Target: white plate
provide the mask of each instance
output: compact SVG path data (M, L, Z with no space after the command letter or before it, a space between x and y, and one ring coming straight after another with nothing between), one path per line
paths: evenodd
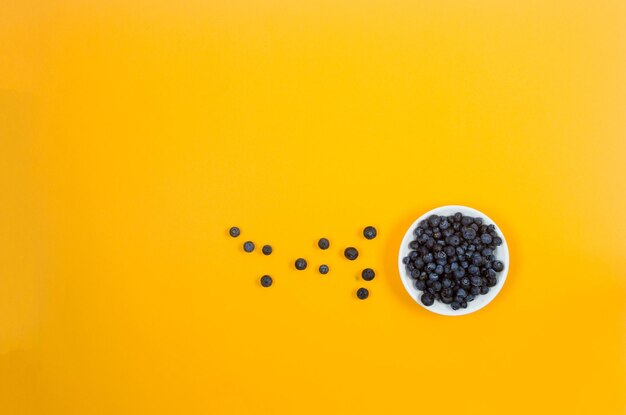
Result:
M405 234L400 247L398 259L398 265L401 279L405 288L409 294L419 305L432 312L443 315L454 316L469 314L478 310L484 307L492 301L498 294L505 283L509 267L509 252L505 237L497 225L487 216L483 213L475 209L469 207L453 205L449 205L436 208L426 213L417 219L409 228ZM495 287L491 287L489 292L485 295L480 295L476 296L475 300L469 303L466 309L453 310L448 304L444 304L436 300L432 306L428 307L424 306L420 300L421 293L414 285L415 280L411 278L406 269L406 265L401 261L411 252L409 245L415 238L413 233L419 222L434 214L446 216L452 215L457 212L461 212L464 216L481 217L486 225L493 224L497 232L503 240L502 245L498 246L494 253L496 259L502 261L504 265L504 270L497 275L498 283Z

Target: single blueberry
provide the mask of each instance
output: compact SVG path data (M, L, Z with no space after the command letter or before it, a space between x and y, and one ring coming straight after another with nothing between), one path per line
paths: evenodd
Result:
M358 256L359 255L357 249L353 247L349 247L345 249L344 253L345 257L349 260L355 260Z
M471 284L470 280L471 279L467 277L463 277L460 281L460 283L461 287L465 289L469 289Z
M374 270L370 268L367 268L363 270L361 274L363 279L366 281L370 281L374 279L375 278L375 274Z
M357 291L357 296L360 300L364 300L368 298L369 294L369 291L365 288L359 288Z
M262 253L265 255L269 255L273 252L273 248L269 245L264 245L262 248Z
M434 255L430 252L423 256L423 261L426 263L432 263L434 259L433 256Z
M452 280L448 278L444 278L442 281L442 287L445 288L450 288L452 285Z
M307 265L307 261L306 260L302 258L298 258L295 262L295 268L298 270L302 270L306 269Z
M497 272L499 272L503 271L504 267L504 266L503 262L497 260L492 263L492 269Z
M473 228L469 227L467 227L462 230L462 234L463 238L467 240L471 240L475 238L476 236L476 232Z
M466 309L467 307L467 303L466 301L462 301L460 304L461 308Z
M329 271L329 267L326 265L320 265L319 270L320 274L326 275Z
M439 216L435 215L431 215L428 219L428 221L431 227L436 227L439 225L440 221L440 220Z
M473 219L472 218L467 216L463 216L461 220L461 224L466 227L473 223Z
M409 263L410 259L410 257L408 256L406 257L404 257L402 261L405 265Z
M469 273L473 275L478 275L480 270L479 269L477 266L471 265L468 269Z
M237 227L231 227L229 230L229 232L230 236L235 238L239 236L240 234L240 229Z
M424 281L418 280L415 283L416 290L417 289L421 291L424 291L426 287L426 283L425 285Z
M460 306L459 302L454 301L450 303L451 308L456 311L457 310L461 307Z
M470 294L476 296L480 294L481 292L481 287L476 286L472 286L470 289Z
M422 304L426 306L430 306L433 305L434 301L434 297L431 294L427 293L423 293L425 294L422 294L421 299Z
M243 248L245 252L249 253L253 252L255 248L255 244L253 242L249 241L248 241L244 243Z
M496 246L500 246L503 242L501 238L499 237L494 237L493 240L493 244Z
M318 247L323 250L325 250L329 248L330 244L328 239L326 238L320 238L318 242Z
M474 286L478 287L482 285L482 278L478 276L472 276L470 279L471 285Z
M368 226L364 228L363 233L364 237L369 240L374 239L377 235L377 229L372 226Z
M481 287L480 288L480 292L483 296L484 295L488 293L490 289L486 285Z
M261 277L260 282L263 287L269 287L272 285L273 281L270 275L265 275Z
M483 243L486 244L490 244L492 241L492 237L488 234L482 234L480 238Z

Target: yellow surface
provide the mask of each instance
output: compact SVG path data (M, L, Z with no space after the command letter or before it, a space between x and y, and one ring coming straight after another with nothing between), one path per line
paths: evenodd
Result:
M4 414L355 414L624 414L626 410L626 4L622 1L276 1L8 1L0 2L0 412ZM506 286L494 302L480 312L460 318L439 317L421 308L405 293L397 274L396 255L403 232L416 217L435 206L454 203L477 207L497 221L508 239L512 263ZM246 239L275 246L272 257L242 254L241 245ZM362 250L358 261L348 264L339 253L349 244ZM374 282L359 282L357 272L367 265L378 271ZM378 239L366 242L359 233L369 223L380 229ZM310 269L298 274L291 265L298 256L309 258ZM361 284L371 288L370 300L358 302L353 293ZM329 252L317 251L314 243L321 235L332 239ZM261 289L257 279L266 272L275 277L272 289ZM241 226L242 236L235 240L226 235L230 225ZM332 269L326 277L314 271L322 261Z

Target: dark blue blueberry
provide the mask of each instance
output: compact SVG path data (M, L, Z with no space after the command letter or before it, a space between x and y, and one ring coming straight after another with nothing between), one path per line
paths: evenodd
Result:
M460 304L461 308L466 309L467 307L467 303L466 301L462 301Z
M458 262L452 262L450 265L450 270L453 272L459 269L459 265Z
M273 251L272 247L269 245L264 245L262 248L262 253L265 255L270 255Z
M442 218L439 225L440 230L442 230L442 231L447 229L450 227L450 223L448 222L447 218L443 217Z
M497 274L496 274L495 270L491 269L488 270L488 275L486 276L496 278Z
M455 251L454 247L448 245L448 246L445 247L444 250L445 253L448 258L453 256L455 255Z
M470 279L471 285L474 286L478 287L482 285L482 278L478 276L472 276Z
M488 277L487 280L487 287L495 287L493 286L497 285L497 278L493 277Z
M320 238L318 242L318 247L323 250L325 250L329 248L330 244L329 240L326 238Z
M411 278L415 279L419 277L420 272L417 270L414 270L410 271L410 274Z
M503 262L497 260L492 263L492 269L497 272L501 272L504 268L504 266Z
M367 268L362 271L361 275L364 281L370 281L373 280L375 278L375 274L374 270L370 268Z
M442 275L444 273L444 269L442 265L437 265L435 269L435 273L439 275Z
M434 283L433 281L432 287L435 291L436 292L440 291L442 289L442 285L440 281L435 281Z
M466 227L473 223L473 218L467 216L463 216L461 220L461 224Z
M461 267L465 269L466 269L470 266L469 265L467 261L462 261L461 263Z
M436 259L441 259L446 260L447 256L447 254L443 251L440 251L435 254Z
M377 235L377 229L372 226L368 226L364 228L363 233L364 237L369 240L374 239Z
M446 239L454 234L454 229L450 228L446 228L448 229L443 230L443 235Z
M421 299L422 304L426 306L430 306L433 305L434 301L434 297L431 294L427 293L423 293L425 294L422 294Z
M253 242L249 241L248 241L243 244L243 248L245 252L249 253L253 252L255 248L255 244Z
M307 265L307 261L306 260L302 258L298 258L295 262L295 268L298 270L302 270L306 269Z
M450 288L452 285L452 280L448 278L444 278L442 281L442 287L445 288Z
M463 238L467 240L473 240L476 236L476 232L473 228L469 227L465 227L467 228L463 228L462 233Z
M438 280L439 279L439 275L435 273L432 273L428 274L428 276L429 280L434 281Z
M485 286L483 286L480 288L481 292L479 292L483 295L487 294L489 291L490 290L489 287Z
M230 236L235 238L239 236L240 234L240 229L237 227L231 227L229 230L229 232Z
M450 303L450 307L454 310L456 311L457 310L460 308L460 303L455 301L454 301Z
M357 297L361 300L363 300L367 299L369 295L369 291L365 288L359 288L356 293Z
M469 225L469 228L473 229L474 231L478 232L479 228L477 224L476 226L475 222L474 224Z
M427 230L429 226L428 222L426 220L422 220L418 225L420 227L425 230Z
M412 251L409 253L409 257L412 261L413 260L419 256L418 252L414 251Z
M319 270L320 274L326 275L329 271L329 267L326 265L320 265Z
M423 260L421 260L423 259L418 257L418 258L415 259L414 262L413 262L416 268L417 269L421 269L423 268L425 264Z
M462 213L458 212L457 211L454 215L454 222L461 222L463 216Z
M461 279L465 274L465 269L463 268L459 268L453 272L454 277L457 279Z
M503 242L501 238L496 236L496 237L493 238L493 241L492 241L495 246L500 246L502 243Z
M427 264L425 270L428 272L434 272L436 268L436 264L431 262Z
M409 263L410 259L410 257L406 256L408 257L404 257L402 261L405 265Z
M467 277L463 277L460 281L460 283L461 287L465 289L469 289L471 285L470 280L471 279Z
M472 257L472 264L476 266L479 266L483 264L483 260L482 256L478 254L474 254Z
M410 272L416 269L414 263L410 262L406 265L407 272L408 271Z
M475 217L474 219L474 223L478 225L482 225L483 223L483 219L480 217Z
M470 294L467 295L465 299L466 302L470 302L474 300L475 298L475 296L470 293Z
M459 288L458 290L457 288L456 294L455 292L456 297L463 298L465 298L467 294L467 291L463 288Z
M269 287L272 285L273 281L270 275L265 275L261 277L260 282L263 287Z
M488 234L484 233L486 234L482 234L480 238L482 243L486 244L490 244L492 241L492 237Z
M426 284L423 282L425 281L417 280L415 283L416 290L417 289L421 291L424 291L426 288Z
M481 287L473 286L470 289L470 294L476 296L481 294Z
M349 247L345 249L344 253L345 257L349 260L355 260L358 256L359 255L357 249L353 247Z
M473 275L478 275L480 270L479 271L479 267L472 265L468 268L469 273Z
M436 227L439 225L440 221L440 219L438 215L431 215L428 219L428 221L431 227Z
M409 248L414 250L418 249L419 245L419 242L415 240L409 243Z
M424 262L428 264L428 263L432 263L434 259L433 256L433 254L429 252L425 256L424 254L423 258L422 258Z
M484 257L487 257L493 253L492 249L488 248L484 248L481 252Z
M453 235L449 237L447 241L450 245L457 247L461 242L460 238L457 235Z

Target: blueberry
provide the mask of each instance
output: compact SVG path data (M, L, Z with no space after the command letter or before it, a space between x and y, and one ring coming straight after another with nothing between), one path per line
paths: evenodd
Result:
M463 216L462 215L460 212L456 212L454 215L454 222L461 222Z
M497 272L501 272L504 268L504 266L503 262L497 260L492 263L492 269Z
M474 223L478 225L482 225L483 221L484 220L480 217L475 217L474 219Z
M493 241L492 241L495 246L500 246L503 242L501 238L496 236L496 237L493 238Z
M420 227L425 230L427 230L429 226L428 222L426 220L422 220L418 225Z
M435 273L430 273L428 276L429 280L433 281L437 281L439 279L439 275Z
M487 287L495 287L493 286L497 285L497 278L495 277L488 277L487 280Z
M452 285L452 280L448 278L444 278L442 281L442 287L445 288L450 288Z
M414 250L418 249L419 245L419 242L415 240L409 243L409 248Z
M365 288L359 288L356 293L357 297L361 300L363 300L367 299L369 295L369 291Z
M410 262L406 265L407 272L408 271L410 272L415 270L416 269L414 263Z
M460 280L460 284L462 288L469 289L471 285L470 278L466 277L464 277Z
M323 250L325 250L329 248L330 244L328 239L326 238L320 238L318 242L318 247Z
M470 294L476 296L481 294L481 287L473 286L470 289Z
M364 228L363 233L364 237L369 240L374 239L377 235L377 229L372 226L368 226Z
M412 270L411 272L410 270L410 274L411 278L415 279L419 277L419 273L420 274L418 270Z
M356 248L352 247L349 247L345 249L344 254L347 259L351 260L351 261L356 259L357 258L359 254Z
M248 241L244 243L243 248L245 252L249 253L253 252L255 248L255 244L253 242L249 241Z
M466 309L467 307L467 303L466 301L462 301L460 304L461 308Z
M453 272L459 269L459 265L458 262L452 262L450 265L450 270Z
M269 245L264 245L262 248L262 253L265 255L270 255L273 251L272 247Z
M488 293L490 289L485 285L480 288L480 292L483 296L484 295Z
M426 283L425 285L424 281L418 280L415 283L416 290L417 289L421 291L424 291L426 287Z
M269 287L272 285L273 281L270 275L265 275L261 277L260 282L263 287Z
M463 298L465 298L467 295L467 291L464 289L462 288L458 288L456 292L456 297Z
M409 257L411 260L415 260L418 256L419 255L417 251L412 251L409 253Z
M449 237L447 242L451 245L456 247L457 246L459 245L461 241L459 237L457 235L453 235Z
M428 219L428 221L431 227L436 227L439 225L440 221L440 220L439 216L435 215L431 215Z
M478 276L472 276L470 279L471 285L474 286L478 287L482 285L482 278Z
M471 265L468 269L469 273L473 275L478 275L480 270L479 269L477 266Z
M432 263L434 259L433 258L433 254L430 252L423 256L423 261L426 263Z
M470 302L474 300L475 299L474 295L470 294L468 294L465 299L466 302Z
M420 237L423 233L423 229L419 227L416 227L414 231L414 235L417 237Z
M444 269L442 265L437 265L435 269L435 273L439 275L442 275L444 273Z
M475 266L480 266L483 264L483 260L482 256L478 254L474 254L473 256L472 254L472 264Z
M445 217L442 217L441 222L440 220L439 228L443 231L449 228L450 227L450 223L448 221Z
M237 227L232 227L229 229L229 233L231 237L235 238L239 236L240 234L240 229Z
M444 251L440 251L436 253L435 258L437 259L441 259L446 260L447 256L447 255Z
M457 310L461 307L460 306L459 302L454 301L450 303L451 308L456 311Z
M433 305L434 301L434 297L431 294L427 293L423 293L425 294L422 294L421 299L422 304L426 306L430 306Z
M417 269L421 269L423 268L425 264L422 258L417 257L413 262L416 268Z
M307 265L307 261L306 260L302 258L298 258L295 262L295 266L297 270L302 270L306 269Z
M463 217L461 220L461 224L466 227L473 223L473 219L472 218L467 216L463 216Z
M370 281L374 279L375 278L375 274L374 270L370 268L367 268L363 270L361 274L362 278L366 281Z
M462 234L463 238L467 240L471 240L475 238L476 236L476 232L473 228L469 227L467 227L462 230Z
M461 279L465 274L465 269L463 268L459 268L453 272L454 277L457 279Z
M319 270L320 274L326 275L329 271L329 267L326 265L320 265Z
M410 257L408 256L406 257L404 257L402 261L405 265L409 263L410 259Z
M492 241L492 237L488 234L484 233L486 234L482 234L480 238L482 243L486 244L490 244Z
M436 292L440 291L442 289L442 285L441 282L437 281L435 281L434 283L433 281L432 287L435 291Z
M454 247L447 245L444 249L444 251L447 257L451 257L455 255L455 251Z
M436 269L436 264L431 262L427 264L425 270L428 272L434 272Z
M493 251L489 248L484 248L481 252L484 257L487 257L493 253Z
M465 269L467 269L469 265L467 261L461 261L461 267Z

